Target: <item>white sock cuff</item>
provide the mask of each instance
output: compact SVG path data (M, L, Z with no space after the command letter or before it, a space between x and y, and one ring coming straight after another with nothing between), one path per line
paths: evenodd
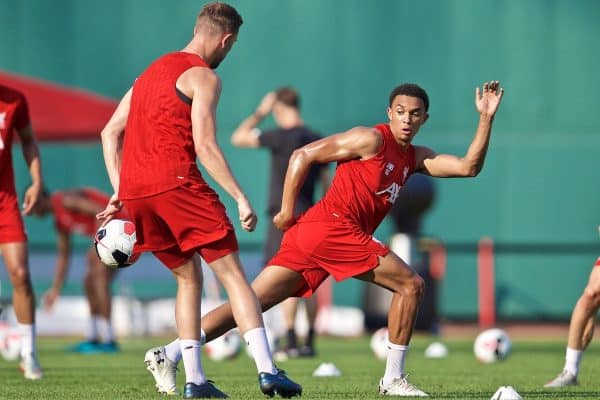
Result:
M192 339L179 339L179 344L182 351L191 348L198 347L196 348L201 348L201 342L200 340Z
M258 328L254 328L250 329L243 334L243 336L246 342L248 342L248 337L251 336L258 334L258 335L262 335L264 334L266 338L266 331L264 327L256 327Z
M387 342L388 348L395 350L399 350L404 351L408 350L409 346L407 345L403 345L395 344L391 342L388 340Z
M206 342L206 334L205 332L201 327L200 332L200 341L201 345L204 345Z

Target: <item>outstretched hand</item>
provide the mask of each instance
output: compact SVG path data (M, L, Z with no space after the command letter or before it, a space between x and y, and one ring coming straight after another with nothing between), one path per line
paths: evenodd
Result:
M481 115L493 117L499 106L504 92L504 88L501 89L499 81L491 81L483 83L483 90L478 87L476 88L475 99L475 103L477 110Z
M118 198L117 194L113 194L110 199L105 209L97 214L96 215L97 220L103 220L101 226L106 225L109 221L113 219L116 214L121 210L123 206L121 202Z

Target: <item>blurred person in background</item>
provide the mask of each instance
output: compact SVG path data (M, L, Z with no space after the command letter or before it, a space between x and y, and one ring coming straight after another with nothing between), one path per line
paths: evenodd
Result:
M568 340L566 349L565 362L562 372L555 378L544 385L547 388L557 388L574 385L578 385L578 377L580 365L584 352L590 343L594 335L595 321L596 315L600 307L600 256L596 261L591 271L587 285L584 289L573 310L569 327ZM598 228L600 234L600 225Z
M21 142L23 156L28 166L32 183L24 194L22 214L29 215L38 201L43 187L39 149L32 131L28 106L25 96L18 91L0 84L0 251L8 272L13 288L12 302L21 336L21 359L20 366L25 378L34 380L42 378L43 374L39 364L36 350L35 299L29 268L27 239L15 188L12 154L12 145L16 132Z
M52 213L57 237L57 257L53 282L51 288L43 295L42 300L44 306L47 310L51 311L59 297L68 273L72 249L71 236L77 234L88 237L92 242L101 223L96 219L96 215L103 210L111 197L107 194L92 188L81 188L48 193L45 189L40 199L32 213L40 218ZM86 252L86 260L87 266L84 279L85 293L90 312L90 324L85 340L70 348L71 351L83 353L114 352L119 351L111 319L111 304L112 300L110 286L116 274L116 269L106 267L100 260L95 251L93 242ZM122 209L115 217L122 219L130 219Z
M124 204L136 227L136 252L150 251L173 273L178 285L175 310L178 339L166 345L149 349L145 357L146 368L152 373L159 393L176 394L176 370L179 360L183 359L185 373L184 398L223 398L228 397L208 380L202 368L201 353L200 311L202 287L202 271L193 261L194 254L199 253L215 273L224 287L232 304L234 316L256 364L260 389L265 395L288 397L302 394L301 386L292 381L274 365L265 330L259 303L246 278L239 259L237 238L233 227L217 194L205 181L196 164L196 157L212 178L237 202L240 224L244 230L254 231L257 221L254 210L233 175L216 139L216 111L221 91L221 80L214 71L225 58L237 40L239 29L243 22L236 9L224 3L214 2L204 6L197 18L191 41L180 51L168 53L155 60L135 81L133 86L125 95L101 134L105 162L114 193L106 208L98 217L108 222Z
M372 235L397 199L400 190L412 173L417 172L437 177L476 177L483 167L489 143L493 121L504 91L497 80L485 83L475 91L475 104L479 117L478 128L464 157L438 153L427 147L412 145L412 140L428 118L429 98L422 88L414 84L402 84L391 91L387 113L389 122L372 127L356 127L309 144L295 151L290 159L286 175L280 212L274 218L274 224L285 232L280 250L252 283L264 311L291 296L310 296L331 273L337 281L351 277L376 284L394 292L388 315L388 353L384 375L379 384L379 394L394 396L429 396L408 381L404 365L424 287L423 279L407 264ZM297 220L294 216L296 199L312 164L334 162L339 162L332 183L324 197ZM202 317L203 335L206 341L214 339L234 326L230 304L226 303Z
M280 246L283 233L270 222L277 213L281 204L283 185L289 159L294 150L321 138L318 134L305 125L300 110L300 94L292 87L282 87L266 94L255 111L238 126L231 136L231 142L235 147L250 148L264 148L269 150L271 161L267 211L269 218L266 240L263 251L263 264L268 265L269 260L276 254ZM303 356L315 356L314 340L315 334L314 326L317 313L317 305L316 296L311 296L304 301L308 324L308 332L303 345L298 348L295 324L299 302L297 298L290 298L282 303L283 316L286 329L287 348L283 349L286 356L292 357ZM300 191L294 212L295 216L299 216L314 204L315 188L320 180L322 193L326 191L329 181L327 164L312 166ZM271 113L278 128L262 131L257 128L262 121Z

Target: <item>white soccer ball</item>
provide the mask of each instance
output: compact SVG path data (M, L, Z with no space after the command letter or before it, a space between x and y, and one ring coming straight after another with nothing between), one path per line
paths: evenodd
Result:
M130 266L137 260L138 256L133 254L134 246L136 242L136 234L135 225L129 221L118 219L113 219L97 231L94 242L95 249L100 259L107 267L114 268L122 268Z
M370 342L370 346L374 354L378 359L382 360L386 360L388 352L388 327L382 327L375 331L372 336Z
M13 361L18 359L20 355L21 347L21 341L22 335L16 327L11 327L8 323L2 322L0 324L0 353L5 360L9 361Z
M474 343L474 352L475 356L480 362L487 363L491 363L506 359L510 353L512 345L509 337L505 331L497 328L489 329L482 332L478 335Z
M209 358L214 361L222 361L234 358L239 354L241 347L241 339L239 333L235 330L230 330L221 336L205 344L204 348L208 357Z

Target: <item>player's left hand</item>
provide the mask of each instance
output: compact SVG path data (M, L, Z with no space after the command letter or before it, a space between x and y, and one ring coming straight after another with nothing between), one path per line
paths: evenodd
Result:
M500 104L504 92L504 88L501 88L499 81L491 81L483 83L483 90L480 90L480 87L476 87L475 100L476 107L480 115L492 117L496 112Z
M118 198L117 194L113 194L110 199L105 209L97 214L96 213L96 218L103 221L101 225L102 226L106 225L109 221L113 219L116 214L121 210L123 206L121 202Z
M23 212L22 210L23 215L28 215L32 213L33 209L38 202L42 191L42 184L32 184L26 191L24 195L23 204Z

